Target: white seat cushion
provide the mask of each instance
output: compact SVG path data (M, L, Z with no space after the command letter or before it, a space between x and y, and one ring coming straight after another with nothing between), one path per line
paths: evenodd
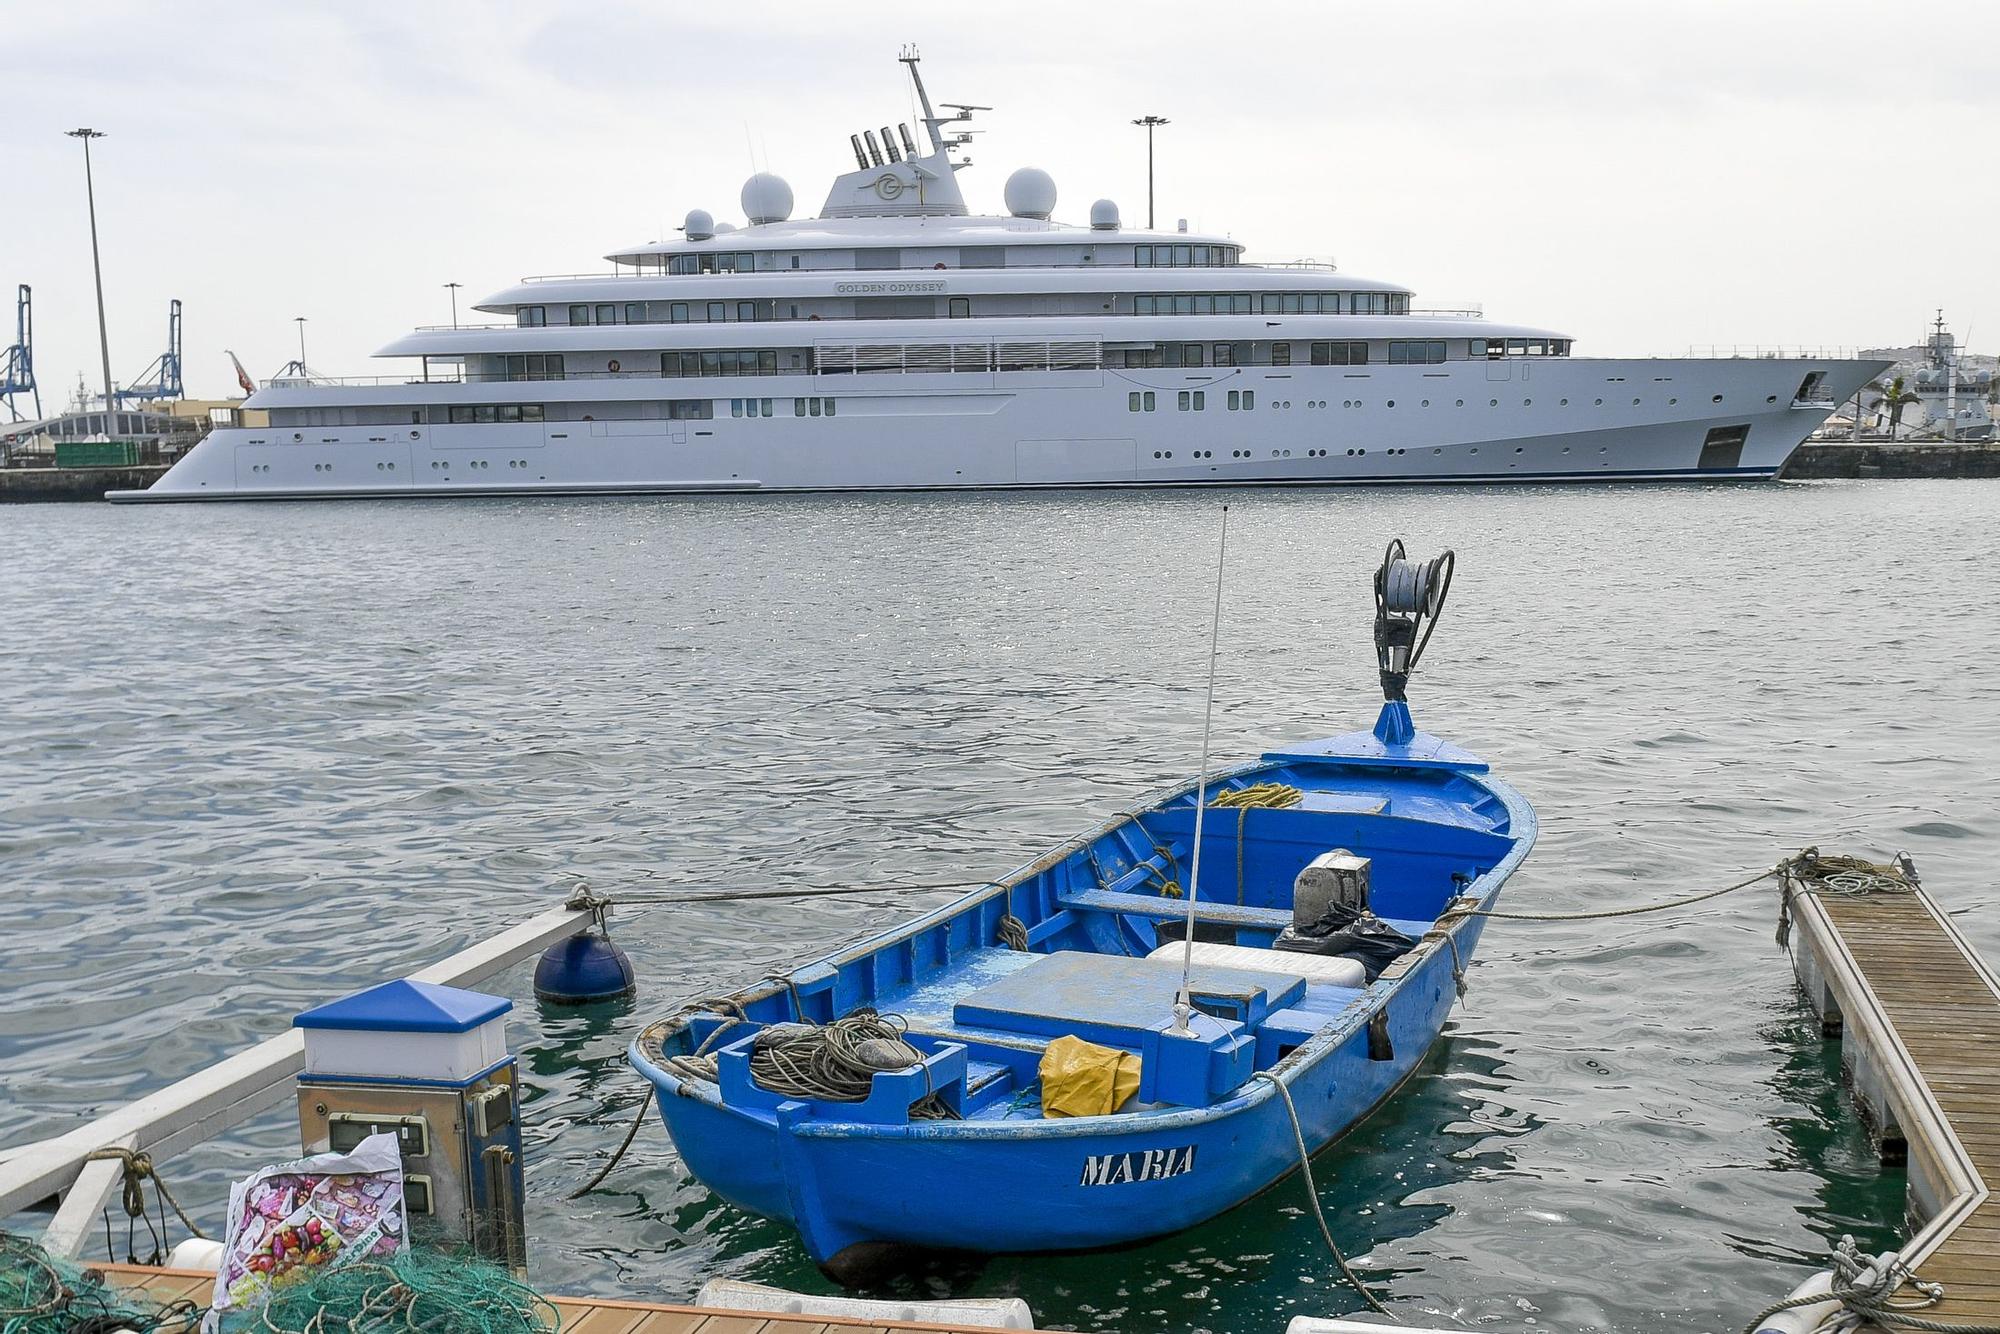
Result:
M1345 958L1257 948L1222 943L1196 941L1192 948L1192 962L1196 964L1267 972L1303 977L1306 981L1360 989L1366 985L1366 972L1361 962ZM1172 940L1147 955L1148 960L1168 962L1178 966L1183 956L1184 942Z

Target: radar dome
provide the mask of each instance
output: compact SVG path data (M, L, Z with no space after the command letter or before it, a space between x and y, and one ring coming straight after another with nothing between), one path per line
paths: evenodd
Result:
M758 173L749 178L742 188L740 199L745 216L752 225L780 222L788 220L794 205L793 191L785 180L771 173Z
M708 211L699 208L688 211L684 223L684 233L689 240L704 240L709 238L715 233L715 224L712 216Z
M1097 230L1118 230L1121 224L1120 213L1115 201L1108 199L1100 199L1093 203L1090 210L1090 226Z
M1013 216L1047 220L1053 212L1057 198L1056 186L1051 176L1041 169L1029 167L1017 170L1008 177L1004 189L1005 205Z
M738 230L737 225L726 221L717 223L714 225L714 234L718 234L730 233Z

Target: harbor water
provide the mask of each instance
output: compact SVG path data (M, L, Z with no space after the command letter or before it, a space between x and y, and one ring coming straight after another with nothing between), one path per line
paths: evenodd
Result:
M642 978L637 1004L538 1012L524 965L489 986L516 999L511 1035L524 1054L532 1279L543 1289L682 1301L716 1274L828 1291L790 1231L726 1207L686 1175L654 1119L600 1194L565 1201L615 1150L643 1093L623 1054L641 1023L684 999L733 987L951 896L933 889L812 900L811 886L985 881L1196 766L1219 494L1102 493L11 508L0 541L0 1149L57 1132L285 1027L297 1010L429 962L588 883L603 893L799 889L799 898L621 911L613 926ZM1994 850L2000 837L1999 481L1896 481L1727 486L1236 492L1213 743L1218 762L1370 722L1377 707L1367 580L1388 537L1459 551L1458 583L1411 695L1419 723L1486 756L1539 807L1543 836L1502 907L1569 911L1667 898L1729 883L1804 845L1867 853L1905 848L1976 948L2000 958ZM1844 1231L1879 1250L1901 1229L1903 1177L1877 1165L1773 935L1777 895L1764 885L1692 909L1602 922L1492 924L1447 1037L1403 1094L1315 1163L1335 1234L1399 1314L1494 1329L1729 1330L1798 1281ZM1289 1316L1355 1310L1324 1255L1297 1176L1196 1231L1108 1255L1004 1257L905 1277L904 1295L1021 1295L1048 1326L1135 1331L1280 1329ZM280 1110L161 1167L183 1205L217 1221L229 1180L296 1150L296 1125Z

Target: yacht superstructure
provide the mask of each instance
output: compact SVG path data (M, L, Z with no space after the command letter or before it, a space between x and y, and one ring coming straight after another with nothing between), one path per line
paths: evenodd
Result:
M1084 226L1054 222L1055 183L1033 167L1007 179L1005 217L969 214L956 180L973 106L932 107L912 50L903 56L923 112L916 133L904 124L849 136L856 167L836 180L817 217L794 221L791 187L761 172L742 189L742 227L693 210L677 238L616 251L611 274L528 279L478 303L501 323L415 330L381 350L414 371L357 381L277 377L246 402L270 414L267 428L224 423L149 490L110 496L143 501L481 494L1280 484L1771 477L1802 438L1887 363L1809 358L1613 360L1573 356L1568 334L1486 320L1479 311L1421 309L1409 289L1315 264L1254 264L1229 236L1126 227L1111 200L1094 202Z

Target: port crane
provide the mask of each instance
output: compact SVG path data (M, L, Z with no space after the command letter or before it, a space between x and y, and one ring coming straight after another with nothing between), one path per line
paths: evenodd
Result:
M41 420L42 410L33 370L32 351L32 299L30 285L20 284L17 296L17 341L0 356L0 398L5 398L11 419L16 422L24 420L15 403L16 395L32 394L35 415L31 420Z
M182 332L182 301L175 299L170 302L168 346L166 351L142 372L138 380L126 387L115 391L118 402L178 399L183 397L181 362Z

